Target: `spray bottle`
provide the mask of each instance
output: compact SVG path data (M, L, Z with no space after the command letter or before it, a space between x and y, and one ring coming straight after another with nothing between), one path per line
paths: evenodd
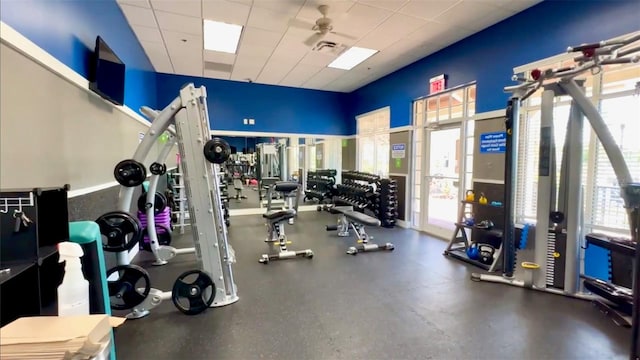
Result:
M65 267L65 273L62 284L57 288L58 300L58 316L89 315L89 283L84 277L80 259L84 254L82 248L79 244L70 242L62 242L58 244L58 249L60 257L59 262L66 262Z

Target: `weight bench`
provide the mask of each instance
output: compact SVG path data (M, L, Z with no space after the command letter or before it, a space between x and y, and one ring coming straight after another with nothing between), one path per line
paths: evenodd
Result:
M269 243L278 243L279 248L279 252L272 254L263 254L259 260L260 263L267 264L271 261L278 260L282 260L296 258L301 256L310 259L313 257L313 251L309 249L295 251L286 249L288 243L284 228L284 222L292 220L298 212L294 209L277 209L268 211L262 215L267 221L268 237L265 241ZM284 195L296 191L295 201L297 205L299 197L299 184L296 182L277 182L269 187L268 196L268 209L271 209L271 196L274 191Z
M337 231L339 237L346 237L350 235L350 231L352 228L357 238L357 245L348 247L347 254L355 255L359 252L368 252L384 250L393 251L395 246L392 243L378 244L369 243L369 240L374 240L365 231L365 225L379 227L382 223L377 219L360 212L354 211L352 206L336 206L329 209L329 212L333 214L339 214L337 225L326 225L326 231Z

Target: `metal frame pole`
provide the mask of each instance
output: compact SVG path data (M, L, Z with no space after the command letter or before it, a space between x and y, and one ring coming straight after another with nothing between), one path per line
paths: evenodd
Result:
M550 194L552 193L551 188L556 184L552 184L552 174L555 170L553 167L553 109L555 94L554 90L545 90L542 94L541 111L539 164L538 179L537 206L536 225L534 251L534 262L540 266L539 270L534 273L533 279L533 283L536 288L542 289L546 287L547 260L549 223L549 214L551 203Z
M516 191L514 190L516 186L517 176L518 145L519 135L520 98L515 96L508 101L507 110L507 117L505 122L506 130L506 150L505 163L504 186L504 228L502 249L504 249L503 262L503 276L510 278L514 276L516 263L515 250L515 209Z

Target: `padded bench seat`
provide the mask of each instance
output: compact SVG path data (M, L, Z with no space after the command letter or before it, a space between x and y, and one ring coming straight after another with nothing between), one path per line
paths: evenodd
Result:
M342 214L350 220L357 223L364 225L371 226L380 226L381 224L380 220L360 212L348 209L350 207L344 208L338 207L334 207L329 211Z
M290 219L291 218L295 217L295 211L293 210L273 210L267 212L263 214L263 218L269 219L268 220L272 223L274 223Z

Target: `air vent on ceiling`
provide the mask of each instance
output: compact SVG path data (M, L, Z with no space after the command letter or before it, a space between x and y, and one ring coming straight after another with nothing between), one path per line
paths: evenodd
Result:
M312 49L312 51L316 51L317 52L337 55L338 54L345 50L346 46L339 44L335 42L324 40L320 40Z
M205 70L207 70L223 72L231 73L234 65L230 64L221 63L205 61L204 66Z

